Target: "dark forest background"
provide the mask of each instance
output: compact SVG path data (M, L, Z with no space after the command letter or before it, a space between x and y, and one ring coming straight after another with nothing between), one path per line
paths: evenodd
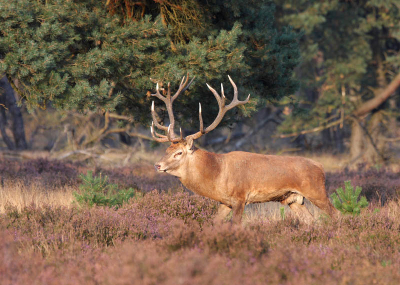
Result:
M157 82L163 88L169 81L173 90L177 89L183 76L195 77L194 84L174 104L175 117L186 135L198 130L198 102L202 103L205 126L213 121L219 109L206 83L217 89L222 82L229 101L233 91L226 75L231 76L239 87L239 99L243 100L251 93L251 103L228 113L221 127L197 142L200 147L222 152L238 149L266 153L328 153L345 157L345 166L363 163L372 166L397 163L399 158L400 55L400 4L396 0L378 1L261 1L177 0L37 1L0 1L0 130L1 134L0 147L3 151L46 151L63 158L79 155L91 156L111 149L124 149L131 153L148 151L157 146L151 139L148 127L151 123L150 107ZM158 101L154 101L163 124L168 124L165 107Z

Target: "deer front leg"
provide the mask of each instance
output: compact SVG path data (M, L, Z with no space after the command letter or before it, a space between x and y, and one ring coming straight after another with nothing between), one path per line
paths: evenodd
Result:
M236 224L240 224L242 217L244 211L245 203L244 201L239 201L232 206L233 214L232 222Z
M227 216L231 211L232 209L229 207L221 203L219 206L218 211L215 217L214 218L214 223L220 223L224 221Z

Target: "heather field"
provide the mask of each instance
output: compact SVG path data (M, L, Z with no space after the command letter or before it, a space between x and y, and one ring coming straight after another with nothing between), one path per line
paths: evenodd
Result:
M317 222L309 225L300 223L286 208L283 215L279 205L271 203L247 207L242 226L228 224L214 225L212 220L217 204L211 200L192 194L181 187L178 180L172 177L156 174L150 166L136 166L106 169L79 164L39 159L21 162L6 160L0 161L0 284L400 284L400 174L384 169L362 169L327 173L327 186L329 194L349 179L354 186L361 186L370 204L357 216L343 215L333 221L322 215L313 207L312 212L318 217ZM107 175L112 183L116 183L122 188L132 187L142 194L117 209L106 207L85 207L76 203L73 192L80 192L79 186L82 182L79 174L92 170L95 175Z

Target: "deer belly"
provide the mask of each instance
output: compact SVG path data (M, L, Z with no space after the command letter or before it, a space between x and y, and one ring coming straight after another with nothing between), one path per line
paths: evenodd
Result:
M295 192L297 192L298 191L293 191L293 189L276 189L278 190L262 191L253 191L249 192L246 198L246 204L255 203L260 203L273 201L280 202L284 200L289 196Z

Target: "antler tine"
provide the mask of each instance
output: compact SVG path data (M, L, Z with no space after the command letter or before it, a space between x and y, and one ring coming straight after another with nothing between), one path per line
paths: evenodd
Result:
M174 131L174 127L175 121L173 112L172 103L170 96L169 96L167 101L165 102L167 109L170 124L168 128L170 128L168 132L172 134L172 138L174 138L176 137Z
M171 97L171 92L170 83L167 84L167 92L166 97L162 95L159 90L159 85L157 82L156 89L156 93L150 95L157 97L165 103L169 118L170 125L168 127L161 125L157 118L159 118L155 110L154 105L154 101L152 102L151 111L153 122L151 128L152 135L155 140L161 142L169 141L174 142L178 141L183 140L182 130L180 128L180 137L176 138L174 131L174 127L175 121L174 117L172 104L175 99L182 93L188 89L193 82L195 77L189 82L189 73L187 73L187 76L183 76L178 89L176 93ZM154 125L159 129L166 131L168 135L161 135L154 131Z
M185 77L186 79L185 85L187 83L188 77L189 76L186 77L184 75L181 81L180 86L182 86L182 85L185 80Z
M166 102L166 97L163 96L159 91L159 83L157 83L156 88L156 92L155 94L151 94L151 96L154 96L158 98L164 102Z
M178 89L176 93L171 97L171 92L170 83L168 83L167 88L167 92L166 97L162 95L159 90L159 85L157 82L156 89L156 93L150 95L157 97L165 103L169 118L170 125L168 127L161 125L157 118L158 117L154 107L154 101L152 102L151 111L153 122L151 128L152 135L155 140L161 142L169 141L174 142L183 140L182 130L180 128L180 137L176 138L174 131L174 127L175 121L174 117L172 104L175 99L182 93L188 89L193 82L195 77L189 82L189 73L187 76L183 76ZM156 133L154 129L154 124L158 128L167 132L166 136Z
M221 82L221 88L222 102L222 107L226 106L225 105L225 102L226 98L224 92L223 85Z
M168 82L167 87L167 101L169 99L170 100L171 93L170 88L170 82Z
M225 98L223 86L221 83L221 90L222 98L210 85L206 84L209 89L211 90L218 102L219 108L218 114L216 118L210 126L203 130L203 125L201 111L201 105L199 111L200 127L200 131L190 136L194 139L196 139L200 137L204 134L209 132L216 128L219 123L221 122L226 112L231 109L237 106L245 104L249 101L250 97L250 93L246 100L242 101L238 101L238 92L236 84L235 84L228 74L228 77L234 89L234 96L232 101L229 105L225 106Z
M250 93L247 98L243 101L238 100L238 92L236 84L234 82L228 74L228 79L229 79L234 89L234 96L232 102L227 106L227 110L229 110L237 106L245 104L249 101L250 97Z
M189 78L189 74L187 74L186 77L184 75L183 77L180 84L178 89L177 91L171 99L172 102L181 94L185 92L190 86L195 78L194 76L191 81L188 84Z
M170 142L171 140L171 125L169 125L168 128L167 133L167 137Z
M187 83L188 77L186 77L186 81L185 81L185 77L186 76L183 76L178 89L174 95L172 96L171 101L173 102L181 93L184 86ZM185 82L184 84L184 80Z
M234 89L234 96L232 101L239 100L237 99L238 95L238 92L236 84L234 82L228 74L228 78L232 85Z
M168 127L164 126L159 123L157 118L158 116L155 110L154 105L154 101L152 101L151 112L153 120L153 125L155 122L155 126L159 129L166 131L167 131Z
M207 86L214 95L217 101L218 101L218 104L221 110L222 106L223 108L222 104L222 100L220 96L215 89L214 89L209 85L206 83Z
M178 142L182 140L183 140L182 130L180 127L180 136L179 138L175 138L171 137L171 132L172 134L171 127L171 123L168 128L167 135L167 140L171 142Z
M155 94L151 94L151 96L154 96L158 98L164 102L166 106L169 118L170 124L172 127L171 129L172 137L175 137L174 130L173 132L174 126L174 117L172 107L172 103L170 93L170 83L168 83L167 95L166 97L161 94L159 90L159 85L157 82L156 88L156 92ZM157 120L156 111L155 113L154 106L154 101L152 104L152 112L153 120L155 123L156 127L162 130L167 131L168 128L166 126L162 126Z
M184 92L190 87L193 82L195 78L195 75L191 80L186 86L186 87L183 88L181 92L183 93Z
M199 103L199 113L200 129L200 133L202 133L203 135L204 131L203 121L202 114L201 103Z
M177 137L176 136L174 132L174 124L175 124L173 112L172 104L175 99L182 93L187 90L192 83L194 79L195 78L193 78L188 85L189 75L187 72L187 77L183 76L182 81L181 79L180 85L176 93L171 97L170 94L170 86L168 82L168 93L166 103L170 122L171 130L173 137Z
M168 140L167 136L162 135L157 133L156 131L155 133L154 126L154 122L152 122L152 126L150 126L151 133L154 140L158 142L167 142Z

